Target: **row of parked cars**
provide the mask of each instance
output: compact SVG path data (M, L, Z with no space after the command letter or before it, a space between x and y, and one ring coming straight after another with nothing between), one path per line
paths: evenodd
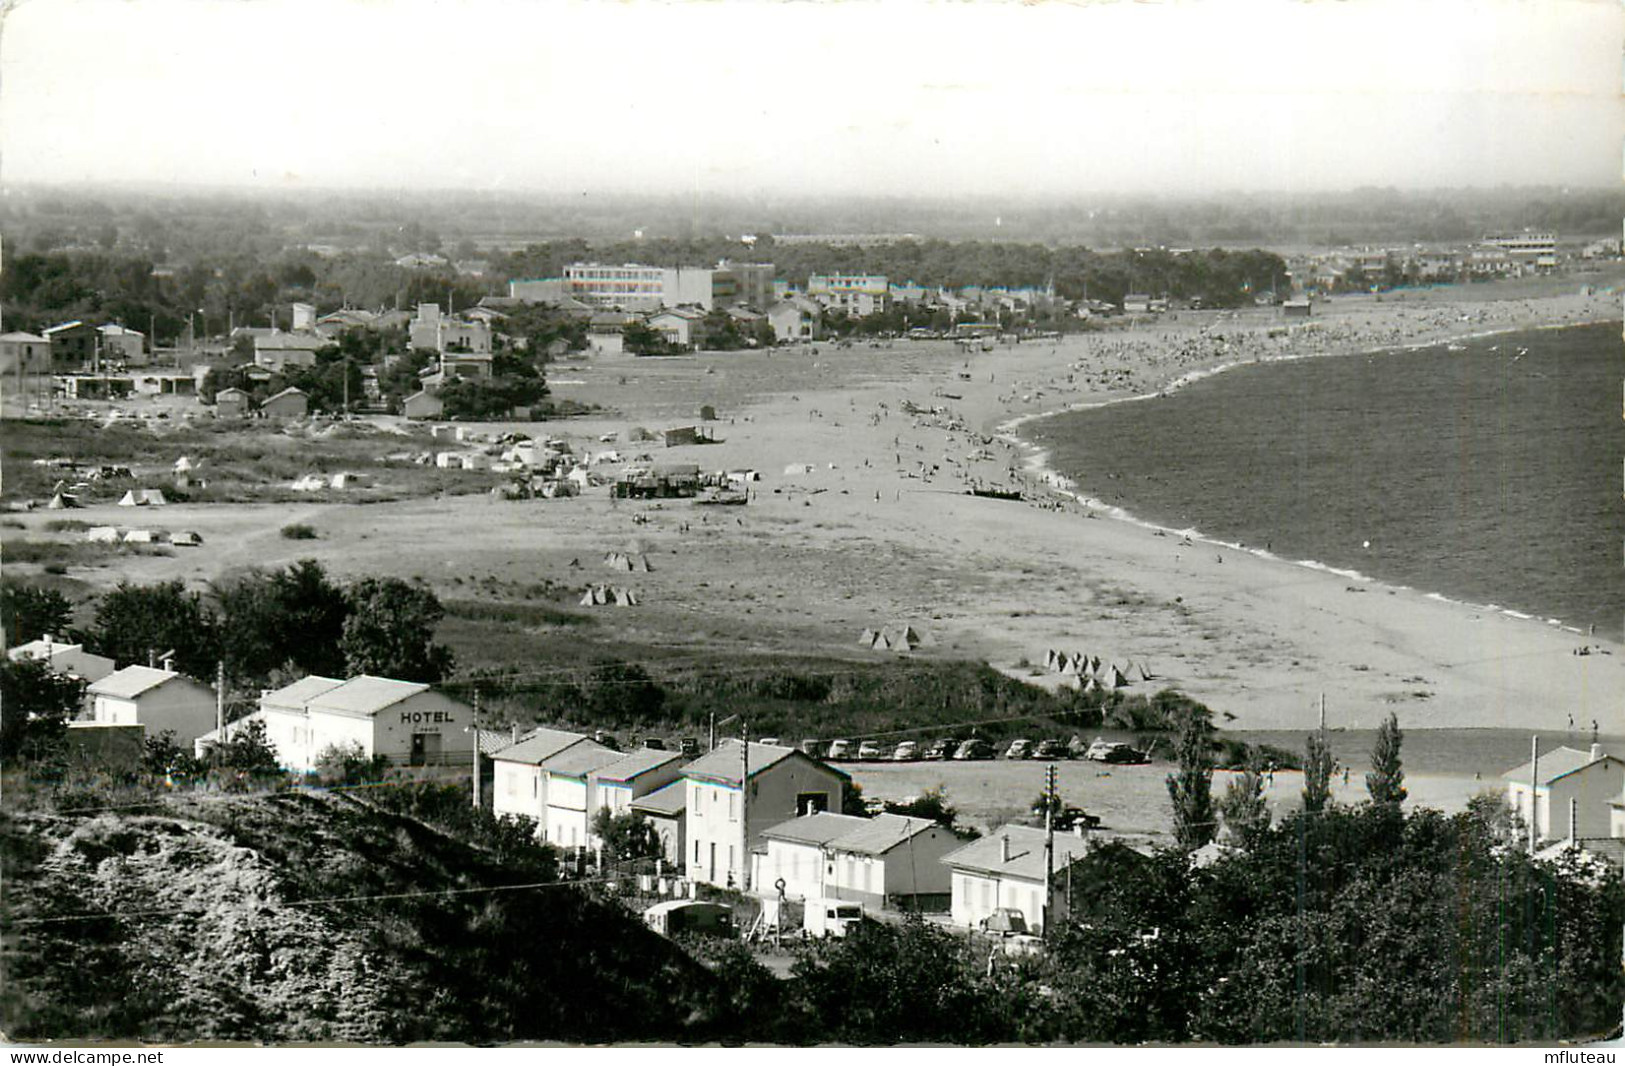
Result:
M958 761L989 760L998 757L997 749L987 740L973 737L968 739L944 738L928 743L908 739L894 745L871 741L856 743L842 738L827 743L814 739L803 740L800 748L809 755L833 761ZM1107 741L1097 736L1092 743L1075 734L1068 743L1049 738L1036 742L1026 739L1012 740L1001 756L1012 761L1032 759L1050 761L1076 758L1116 764L1136 764L1149 762L1149 755L1125 743Z

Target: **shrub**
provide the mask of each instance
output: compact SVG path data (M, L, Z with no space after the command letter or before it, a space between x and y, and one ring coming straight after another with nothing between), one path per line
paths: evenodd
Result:
M280 531L282 538L292 540L302 540L317 539L318 535L316 531L312 526L302 523L294 523L282 527Z

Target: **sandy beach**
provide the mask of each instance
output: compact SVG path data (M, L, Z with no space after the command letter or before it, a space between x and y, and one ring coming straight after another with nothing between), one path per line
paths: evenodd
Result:
M391 573L422 577L444 595L465 595L482 581L623 582L639 589L639 608L595 614L604 627L677 656L700 647L745 655L816 654L858 659L887 653L857 648L860 629L906 621L924 637L914 656L983 659L1011 674L1048 686L1059 679L1036 668L1049 648L1146 663L1157 677L1139 689L1176 687L1210 704L1228 729L1298 728L1314 723L1324 693L1334 726L1368 729L1393 710L1404 728L1560 728L1572 717L1616 732L1625 648L1548 624L1209 543L1191 542L1076 499L1020 435L1024 421L1070 407L1143 397L1229 365L1418 345L1487 332L1617 319L1618 298L1608 293L1489 301L1348 298L1317 307L1314 320L1289 324L1272 309L1180 313L1172 319L967 353L948 341L818 344L814 349L560 363L550 375L555 396L601 405L612 417L494 428L566 437L575 448L760 471L747 508L701 508L684 501L611 501L602 488L572 500L497 501L480 495L354 506L170 506L164 525L204 532L204 549L120 560L117 569L76 573L93 583L180 577L203 582L231 568L319 557L338 574ZM599 441L634 424L657 429L693 423L701 403L717 406L716 445L670 448ZM650 553L655 571L613 578L596 565L612 549ZM320 540L285 542L276 529L290 520L312 522ZM970 496L970 485L1025 491L1021 501ZM127 519L103 506L83 512L89 521Z

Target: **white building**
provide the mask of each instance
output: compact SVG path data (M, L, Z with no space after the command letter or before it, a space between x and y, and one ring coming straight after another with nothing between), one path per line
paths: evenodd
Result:
M54 640L49 634L41 638L13 647L7 653L9 660L38 659L48 662L51 672L93 683L113 673L116 667L113 659L86 652L83 645Z
M527 817L536 823L538 837L542 834L547 824L548 795L546 791L547 775L541 764L576 745L592 744L591 739L581 734L551 729L537 729L522 738L514 744L493 754L493 814Z
M1561 746L1540 755L1535 766L1527 763L1504 774L1506 804L1536 829L1537 839L1546 840L1569 837L1600 838L1612 835L1611 803L1625 793L1625 761L1604 752L1601 746L1593 743L1587 752Z
M543 840L562 848L583 848L592 845L590 826L597 810L592 783L592 773L620 759L622 753L588 739L583 743L574 745L542 762L540 768L546 778L543 787L547 803L542 835Z
M746 751L738 740L728 740L682 769L687 782L685 863L689 879L721 886L752 887L742 883L748 870L746 858L760 841L763 830L800 815L841 808L849 776L795 749L752 742L748 747L748 778L744 764ZM749 792L742 792L742 781L749 781Z
M283 766L301 773L313 770L327 749L356 746L364 758L382 757L392 765L424 766L471 765L474 739L472 709L424 684L363 675L347 680L311 675L282 688L262 694L257 710L227 726L228 735L251 720L261 720ZM201 738L204 743L216 739L212 733Z
M823 812L793 819L762 832L767 848L755 854L753 884L758 892L771 892L782 877L787 898L827 898L856 901L877 910L891 905L912 908L933 899L946 903L950 893L950 872L941 860L962 844L951 831L929 820L888 814L865 818Z
M809 342L819 339L822 322L822 308L818 303L801 296L791 296L786 299L772 305L767 312L767 317L777 343Z
M943 862L951 872L951 916L953 923L975 929L997 909L1008 908L1021 912L1030 931L1041 932L1045 921L1045 830L1008 825L945 856ZM1086 852L1087 842L1079 836L1056 833L1053 866L1057 874ZM1055 896L1058 905L1065 894L1057 892Z
M173 671L139 666L130 666L107 675L90 685L87 690L91 703L91 722L96 725L141 725L149 737L172 731L176 744L187 746L212 729L216 722L217 703L215 690Z
M317 351L330 345L330 341L318 334L298 334L277 331L267 334L257 334L253 336L255 365L274 372L280 372L291 366L308 367L315 365Z
M883 275L810 275L807 282L806 295L827 309L840 310L853 317L860 317L883 312L889 307L890 289L887 277Z
M679 752L642 749L625 754L592 773L595 809L608 809L614 815L619 816L631 810L635 801L661 789L681 777L682 756Z

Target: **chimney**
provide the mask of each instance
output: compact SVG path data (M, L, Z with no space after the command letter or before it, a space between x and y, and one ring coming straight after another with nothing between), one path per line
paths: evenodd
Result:
M160 661L162 669L167 673L174 673L172 664L174 655L174 652L167 652L161 657Z
M1010 837L1007 833L1000 838L1001 863L1008 863L1011 858Z
M1605 757L1605 753L1602 747L1599 743L1591 743L1589 753L1591 761L1596 761Z
M511 725L511 739L513 744L517 744L519 742L520 734L520 728L517 722L516 722Z

